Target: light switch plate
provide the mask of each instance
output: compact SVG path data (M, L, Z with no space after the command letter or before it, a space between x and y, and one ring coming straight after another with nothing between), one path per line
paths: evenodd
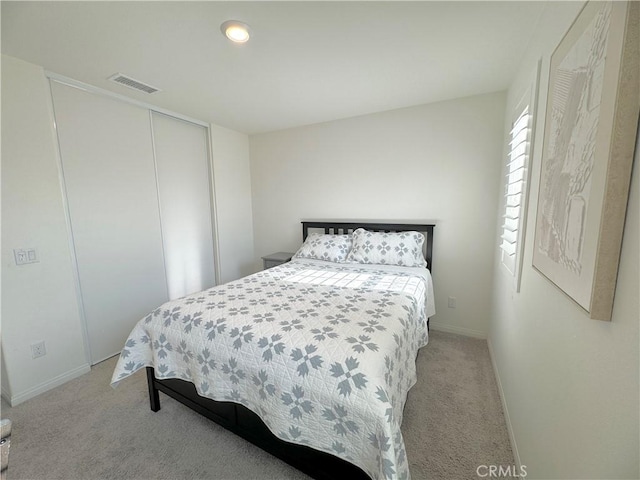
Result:
M29 263L34 263L38 262L38 258L36 250L32 248L31 248L26 251L27 255L27 259Z
M39 262L37 251L35 248L29 248L25 249L23 248L21 249L14 249L14 257L16 265L21 265L35 263Z

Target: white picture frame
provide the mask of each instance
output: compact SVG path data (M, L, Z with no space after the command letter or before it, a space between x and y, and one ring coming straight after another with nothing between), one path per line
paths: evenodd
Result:
M586 4L551 56L544 134L544 141L533 250L533 266L581 307L591 319L610 320L612 311L640 107L640 39L639 32L640 4L636 2L590 2Z

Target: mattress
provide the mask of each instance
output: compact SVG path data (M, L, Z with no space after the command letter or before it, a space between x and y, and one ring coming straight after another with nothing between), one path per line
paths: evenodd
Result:
M290 262L208 290L165 303L137 323L126 342L112 377L112 386L144 367L153 367L157 379L177 378L193 383L201 396L220 401L233 401L255 412L278 438L335 455L358 466L374 479L409 479L410 475L400 426L407 393L416 381L415 361L418 350L428 342L427 319L435 313L430 272L424 268L350 264L296 259Z

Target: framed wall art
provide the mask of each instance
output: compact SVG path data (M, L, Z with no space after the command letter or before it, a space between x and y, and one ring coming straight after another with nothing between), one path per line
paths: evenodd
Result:
M541 170L533 253L533 266L585 310L590 318L610 321L612 311L640 107L640 2L587 2L551 57Z

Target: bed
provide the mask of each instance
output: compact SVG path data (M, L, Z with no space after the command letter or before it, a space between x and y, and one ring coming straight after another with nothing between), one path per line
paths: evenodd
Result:
M278 457L316 479L352 478L365 479L409 479L410 474L400 427L407 393L416 380L415 361L419 349L428 342L428 318L435 313L431 275L434 225L339 222L302 222L304 243L291 262L162 305L137 323L123 348L111 381L114 386L137 370L146 369L151 411L160 410L160 391Z

